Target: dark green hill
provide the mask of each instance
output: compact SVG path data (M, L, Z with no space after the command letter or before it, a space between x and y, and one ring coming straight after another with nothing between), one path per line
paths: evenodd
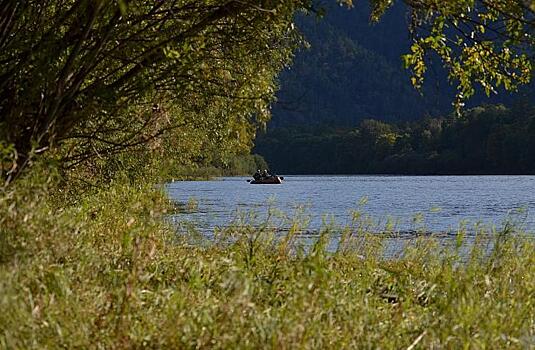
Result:
M352 10L334 6L327 8L325 17L321 19L311 16L303 16L298 19L298 25L310 44L311 49L304 49L297 53L293 66L280 76L281 89L278 95L278 102L274 105L272 126L308 124L325 124L341 126L355 125L361 120L370 118L390 121L415 120L427 115L435 116L450 113L455 92L454 88L448 84L446 75L438 63L432 64L421 96L410 84L409 73L402 66L401 55L407 52L411 41L407 28L407 17L405 8L400 4L388 12L380 23L371 25L369 21L369 9L361 2ZM511 100L510 94L503 93L490 99L480 93L468 102L470 107L486 103L503 103Z
M291 123L300 123L310 121L349 125L364 118L381 117L385 119L402 119L421 114L424 100L408 83L407 74L390 62L383 56L366 48L328 23L319 25L311 24L307 29L307 38L314 46L310 51L300 53L296 59L294 66L282 75L282 89L274 114L277 121L285 120ZM403 104L403 110L398 108Z

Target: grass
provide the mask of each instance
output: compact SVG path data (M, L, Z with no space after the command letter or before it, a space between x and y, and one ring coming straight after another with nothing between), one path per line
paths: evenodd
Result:
M535 349L535 243L510 227L493 235L493 248L489 252L484 244L475 244L462 257L456 244L444 246L429 238L422 238L406 247L403 255L396 259L382 259L382 239L360 232L348 233L344 244L353 248L329 252L322 238L306 254L292 246L292 232L283 240L275 240L271 230L244 226L229 229L221 234L232 236L233 243L195 246L180 238L163 220L171 208L164 194L150 185L131 186L122 182L113 183L106 189L93 192L68 205L61 205L60 197L51 195L50 185L29 178L1 195L0 204L0 348L10 349L75 348L315 348L456 349L460 348Z

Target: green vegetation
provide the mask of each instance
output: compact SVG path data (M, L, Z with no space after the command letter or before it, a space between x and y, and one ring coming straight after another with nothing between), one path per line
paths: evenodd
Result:
M17 150L1 169L3 178L11 182L36 159L44 155L60 165L65 175L77 167L93 169L107 168L106 163L123 163L122 154L135 154L134 159L171 159L181 165L202 164L217 162L226 164L232 157L248 154L256 129L269 119L269 108L276 86L276 75L289 62L293 49L299 44L299 37L292 25L293 14L299 10L306 10L306 2L296 1L268 2L261 8L252 1L230 1L218 5L218 1L125 1L107 0L53 1L49 3L38 1L15 2L2 0L0 7L0 142Z
M0 275L0 348L274 348L437 347L526 348L534 346L535 249L532 241L510 227L481 241L470 249L460 238L449 247L425 238L407 246L402 256L392 260L382 259L382 239L356 227L344 233L343 248L334 253L326 251L328 228L309 252L295 247L295 231L277 239L265 225L233 227L221 233L221 242L196 246L165 223L166 215L177 211L161 191L161 181L265 167L262 158L249 155L257 129L268 121L280 71L290 63L295 48L302 42L293 22L297 12L320 13L316 1L300 0L201 0L151 1L139 0L0 0ZM472 93L472 83L479 83L489 92L497 85L513 90L530 79L533 69L528 56L533 46L533 6L524 1L408 1L416 40L404 62L414 73L414 85L419 86L426 69L426 51L438 53L459 89L458 102ZM393 1L372 1L373 19L380 17ZM397 141L397 133L378 134L387 146ZM471 38L466 41L447 31L448 26ZM368 122L371 131L391 127L380 123ZM500 37L493 41L483 34L488 29ZM184 210L195 210L196 201L189 202ZM461 50L451 49L451 39Z
M510 109L503 106L484 106L465 111L462 117L425 118L419 121L407 123L387 123L374 120L364 120L356 128L346 128L323 126L306 127L302 126L272 128L266 135L259 136L255 151L264 156L274 170L280 173L291 174L454 174L535 174L535 108L528 104L518 104Z
M403 56L404 66L410 69L413 74L411 81L416 88L421 88L428 69L426 62L432 54L438 56L448 72L448 79L457 85L457 99L455 104L458 110L463 106L466 99L474 95L478 85L488 95L496 93L496 89L502 86L507 90L515 90L521 84L529 82L532 76L533 62L532 50L535 45L533 34L535 3L531 1L504 0L500 1L444 1L424 0L416 3L410 2L413 16L410 28L415 37L409 53ZM386 8L392 6L392 0L374 0L375 8L371 19L378 20Z
M379 38L363 37L368 34L375 33L376 28L367 25L366 14L361 14L361 7L352 11L336 8L327 12L326 18L319 21L308 16L299 17L297 24L311 47L297 51L291 67L281 73L281 88L277 95L278 99L273 111L273 124L279 125L329 123L347 126L364 119L396 119L409 120L422 115L427 110L437 110L431 102L440 97L443 103L438 110L451 111L451 104L454 94L446 88L440 90L440 96L435 96L435 89L426 89L423 97L411 86L409 73L401 67L400 56L410 44L408 33L400 34L398 22L385 27L398 35L394 39L388 30ZM397 56L391 60L381 49L381 45L397 45L384 51L394 50ZM403 20L404 14L402 9L394 14ZM383 22L377 26L387 26Z
M231 228L219 234L223 243L232 238L233 244L217 243L203 247L189 245L161 220L172 210L162 193L147 186L136 187L116 181L106 190L96 191L57 211L59 195L49 196L53 178L46 185L36 185L36 178L18 182L7 195L11 200L0 202L1 233L0 250L0 348L13 348L280 348L509 348L528 349L535 343L535 243L509 227L491 237L494 248L490 250L487 232L481 229L478 244L462 256L457 252L463 248L462 237L446 246L428 238L407 242L403 255L393 260L381 259L382 238L366 234L355 218L353 230L345 231L343 249L331 254L326 249L327 230L307 254L295 248L298 242L292 232L280 240L273 240L274 232L266 228L251 227Z
M458 78L463 72L455 70L455 78L451 74L451 62L442 62L430 46L435 41L451 47L453 54L468 51L471 46L487 39L486 46L492 41L494 50L499 51L501 43L506 40L505 25L486 21L486 34L479 33L484 26L477 25L478 17L485 13L485 6L502 6L513 12L516 6L523 6L517 1L468 1L464 2L448 1L393 1L393 6L387 10L379 22L370 26L368 22L372 9L359 2L351 11L327 2L325 16L320 21L309 16L298 16L296 23L311 46L297 52L291 67L281 74L281 88L277 95L278 103L274 105L273 122L269 125L286 126L297 124L333 124L337 126L352 126L364 119L377 119L389 121L414 121L426 114L435 115L450 114L456 94L462 89L457 89ZM518 94L508 94L503 84L493 87L489 96L477 78L472 81L475 95L465 101L468 108L484 104L508 104L517 99L519 94L530 96L531 100L535 101L535 87L533 83L519 89ZM425 79L417 91L411 84L411 73L403 67L406 62L402 58L412 44L427 40L424 51ZM451 19L444 20L444 33L432 33L433 38L428 38L430 34L429 22L422 22L423 18L436 19L440 11L454 2L473 9L471 15L461 14L470 17L467 24ZM487 66L484 61L506 62L499 57L482 52L484 58L475 57L471 61L464 52L461 57L471 62L458 66L469 75L476 75ZM535 27L533 13L526 13L521 26L530 34ZM407 27L407 13L411 5L420 7L409 27ZM421 12L426 5L433 8L433 14L425 14ZM499 70L514 77L513 69ZM533 52L528 52L528 56L533 66ZM483 74L483 79L492 79L492 74ZM474 47L471 52L481 52ZM517 46L510 41L507 45Z

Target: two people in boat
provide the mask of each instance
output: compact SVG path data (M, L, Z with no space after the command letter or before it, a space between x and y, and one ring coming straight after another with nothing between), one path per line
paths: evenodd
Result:
M257 170L253 176L254 180L257 181L265 180L265 179L273 177L273 175L267 170L260 171L262 170Z

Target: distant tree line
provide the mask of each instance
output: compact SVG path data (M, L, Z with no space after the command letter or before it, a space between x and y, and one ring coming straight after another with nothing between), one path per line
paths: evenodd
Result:
M535 174L535 107L521 103L509 109L501 105L490 105L474 108L467 111L460 117L453 116L434 118L425 118L416 122L398 123L387 123L375 120L364 120L356 128L341 128L324 126L280 128L273 129L258 138L255 151L263 156L276 172L288 174L473 174Z

